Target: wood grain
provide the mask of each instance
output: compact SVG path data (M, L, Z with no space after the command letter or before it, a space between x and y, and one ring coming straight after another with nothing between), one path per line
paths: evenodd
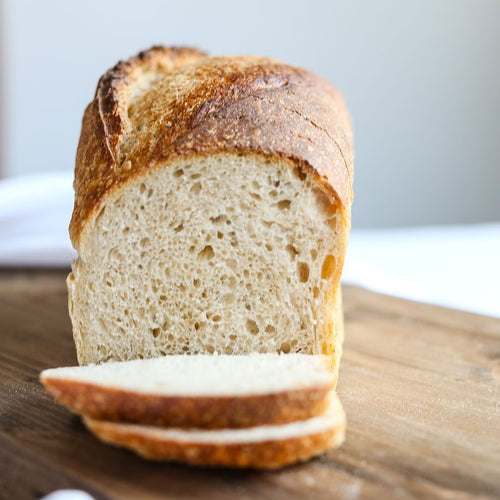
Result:
M500 498L500 320L387 297L354 287L345 287L346 341L338 391L348 416L347 440L344 446L322 458L278 472L237 471L217 469L197 469L168 464L147 462L126 451L101 444L86 431L78 419L52 401L37 382L38 373L44 368L76 364L66 302L65 273L58 271L0 271L0 498L11 499L37 498L55 489L65 487L83 488L99 499L260 499L451 498Z

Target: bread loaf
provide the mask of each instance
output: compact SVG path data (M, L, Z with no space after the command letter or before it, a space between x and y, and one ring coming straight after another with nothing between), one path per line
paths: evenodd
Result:
M341 444L344 440L345 428L345 414L335 394L334 394L327 412L321 415L307 420L280 425L224 430L191 430L170 428L166 429L141 425L109 422L95 420L85 417L83 420L88 429L100 439L111 444L128 448L148 459L176 461L193 465L238 467L271 469L306 460Z
M352 195L352 131L343 98L329 83L305 70L260 57L210 57L193 49L155 47L113 67L100 79L94 99L85 111L75 167L75 205L69 233L79 255L68 278L69 304L79 364L176 354L217 353L242 354L253 352L327 354L337 371L343 336L339 284L349 232Z
M282 424L314 417L324 413L328 406L334 381L333 374L323 356L300 355L255 354L251 355L172 355L152 359L105 363L97 365L48 369L41 373L40 380L55 399L77 413L99 420L130 422L169 427L196 427L201 429L238 428Z

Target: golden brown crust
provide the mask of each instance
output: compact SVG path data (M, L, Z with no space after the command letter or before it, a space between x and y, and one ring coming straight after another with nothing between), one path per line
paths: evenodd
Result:
M241 396L218 396L206 397L168 396L156 395L120 390L72 380L46 377L41 377L41 382L57 401L76 413L85 415L94 419L121 422L132 422L151 425L188 428L193 427L205 429L239 428L283 424L301 420L305 420L324 413L329 404L332 385L327 385L268 394Z
M249 57L208 57L194 49L154 47L125 62L120 63L105 74L99 82L94 100L85 112L77 155L75 173L75 206L69 232L77 249L83 227L108 194L127 181L159 165L164 165L181 156L214 154L224 152L253 153L289 158L315 175L321 188L339 201L349 212L352 201L352 132L349 118L342 96L330 84L308 71L263 58Z
M116 424L84 418L83 420L87 428L101 440L114 445L128 448L147 459L174 461L197 466L218 466L248 468L271 469L282 467L306 460L323 453L330 449L341 445L344 439L345 427L343 422L336 426L319 433L274 440L240 443L187 442L170 439L153 438L135 429L128 429Z

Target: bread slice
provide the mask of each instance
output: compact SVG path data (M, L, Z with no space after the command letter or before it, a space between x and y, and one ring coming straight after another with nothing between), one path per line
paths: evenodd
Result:
M328 406L330 392L334 384L334 377L324 357L298 354L283 355L273 354L258 354L245 356L231 355L173 355L154 359L119 362L110 362L98 365L49 369L41 373L40 380L57 401L77 413L101 420L129 422L162 426L210 428L229 428L279 424L308 419L324 412Z
M342 96L330 84L307 71L260 57L209 57L191 49L156 47L112 68L100 79L95 98L85 112L76 163L75 178L76 197L70 233L79 255L68 278L69 304L79 364L187 353L297 353L329 355L336 372L341 351L342 325L339 282L347 244L352 196L352 129Z
M111 444L131 449L143 457L150 459L175 461L193 465L259 468L274 468L281 467L309 459L341 444L344 440L345 428L345 415L338 399L334 393L329 408L325 414L303 421L280 425L255 427L246 429L216 430L205 430L167 429L149 426L108 422L96 420L86 417L83 420L88 429L100 439Z

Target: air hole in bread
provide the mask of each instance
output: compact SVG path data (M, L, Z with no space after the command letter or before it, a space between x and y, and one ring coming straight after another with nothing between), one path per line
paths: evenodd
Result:
M146 190L146 185L143 183L141 183L139 189L140 193L143 194Z
M296 172L298 178L303 181L304 180L305 180L307 176L306 172L300 169L297 169Z
M150 239L147 237L143 238L142 238L140 242L140 246L144 248L149 247L150 243Z
M314 286L313 289L313 296L314 298L318 298L319 294L319 288L316 286Z
M278 202L276 205L280 210L284 210L289 208L291 204L291 200L286 199Z
M299 281L303 283L308 281L310 272L308 264L304 262L298 262L297 265L299 280Z
M326 219L331 219L335 214L335 206L324 193L319 190L316 190L316 197L318 206L320 210Z
M151 331L153 337L156 338L160 335L161 331L160 328L153 328Z
M184 170L181 168L176 170L175 170L173 174L173 176L177 178L182 176L184 174Z
M286 250L289 254L292 260L294 260L296 256L297 254L298 256L298 252L294 245L288 244L287 244L285 248Z
M287 342L283 342L285 343L282 343L279 349L279 352L288 353L290 353L291 349L291 347L289 343Z
M184 229L184 225L185 224L181 223L177 225L174 229L175 232L177 233L183 230Z
M227 216L226 216L222 214L214 217L210 217L210 221L215 224L219 224L223 223L227 221Z
M321 278L325 280L331 278L334 273L335 269L336 261L334 256L330 254L328 254L325 258L322 265L321 274Z
M276 329L273 325L269 324L268 324L265 329L265 332L269 334L275 333Z
M201 192L202 188L202 186L201 182L195 182L197 183L193 184L190 190L190 192L196 195L197 195Z
M199 288L201 283L200 279L196 278L194 278L193 281L193 285L195 288Z
M256 322L252 319L247 319L246 325L247 327L247 331L252 335L257 335L259 332L259 328Z
M213 258L215 254L213 249L211 245L207 245L199 252L197 258L200 260L209 260Z

